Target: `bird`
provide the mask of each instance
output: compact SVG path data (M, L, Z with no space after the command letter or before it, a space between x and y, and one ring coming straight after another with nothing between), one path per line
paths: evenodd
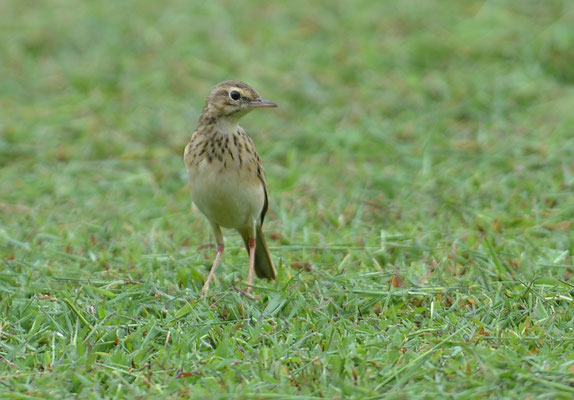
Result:
M201 291L201 299L205 296L224 252L224 241L221 228L232 228L240 233L249 256L248 285L247 291L249 294L253 283L253 272L259 277L274 280L277 274L262 231L262 226L268 207L267 184L262 162L253 141L244 128L239 125L239 119L256 108L278 107L276 103L261 98L257 91L245 83L237 80L228 80L219 83L210 91L199 118L198 125L184 151L184 159L192 201L210 223L217 245L217 252L208 276Z

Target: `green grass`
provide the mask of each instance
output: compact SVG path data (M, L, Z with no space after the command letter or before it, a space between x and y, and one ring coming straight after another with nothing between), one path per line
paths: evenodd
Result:
M76 2L62 0L0 3L0 394L2 398L404 398L571 398L574 394L574 55L574 5L569 1L333 1ZM243 79L281 107L251 114L243 120L265 162L271 205L264 229L280 272L276 282L256 281L255 300L241 295L247 275L247 257L236 232L226 232L226 253L207 300L197 300L215 252L209 225L190 205L181 155L209 89L223 79Z

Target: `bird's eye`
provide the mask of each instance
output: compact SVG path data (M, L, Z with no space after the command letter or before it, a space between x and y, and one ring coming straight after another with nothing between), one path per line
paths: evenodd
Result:
M235 90L234 90L229 93L229 97L233 100L239 100L241 96L239 92Z

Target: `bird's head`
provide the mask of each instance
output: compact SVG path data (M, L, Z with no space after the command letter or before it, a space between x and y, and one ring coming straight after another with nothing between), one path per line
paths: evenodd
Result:
M215 118L227 118L238 119L255 108L266 107L278 107L275 103L262 99L256 91L248 85L242 82L230 80L219 83L215 86L210 93L206 101L202 114L206 114Z

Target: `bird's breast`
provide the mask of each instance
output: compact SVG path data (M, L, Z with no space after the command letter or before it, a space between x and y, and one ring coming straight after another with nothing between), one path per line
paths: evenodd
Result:
M193 202L211 222L224 227L237 229L249 226L255 221L259 220L265 201L265 193L263 184L257 175L257 171L251 159L239 158L227 149L227 152L198 155L194 157L193 162L186 162L191 193Z

